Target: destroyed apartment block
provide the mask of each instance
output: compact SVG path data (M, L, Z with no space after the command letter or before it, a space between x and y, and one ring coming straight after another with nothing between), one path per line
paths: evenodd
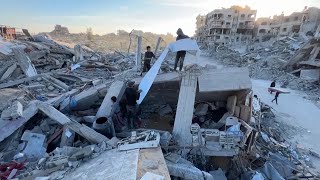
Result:
M290 73L297 74L300 78L305 79L311 81L320 81L320 39L316 37L311 39L302 46L289 60L285 67L293 72Z
M136 71L135 57L124 53L105 54L93 52L81 45L69 47L60 44L46 36L34 36L35 41L15 42L21 51L16 52L10 45L6 50L0 48L0 58L4 57L5 65L0 70L1 81L0 91L3 95L0 104L1 117L0 122L0 161L2 167L10 167L12 162L16 167L15 171L9 168L2 175L24 179L135 179L219 179L235 179L251 171L267 173L268 169L272 169L276 175L287 178L293 171L284 172L273 162L278 156L270 154L273 150L265 151L266 146L282 152L286 151L281 148L288 147L273 133L265 132L262 115L266 108L258 101L252 97L252 87L248 68L231 68L215 69L186 63L182 72L162 72L162 64L174 62L170 54L182 50L187 50L186 62L197 62L199 48L195 40L187 39L175 42L166 47L148 72L142 77ZM141 125L134 129L116 128L116 124L111 97L115 96L120 107L125 109L126 96L125 91L128 80L133 80L138 88L142 90L138 103L141 108ZM270 140L267 145L260 142L265 138ZM254 169L258 163L261 170ZM137 46L137 52L143 51ZM215 18L222 16L217 14ZM269 152L268 157L264 153Z

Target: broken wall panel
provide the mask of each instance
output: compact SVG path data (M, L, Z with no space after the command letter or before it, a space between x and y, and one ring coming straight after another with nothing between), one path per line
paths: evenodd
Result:
M125 89L125 83L121 81L117 81L113 83L112 83L107 92L106 96L105 96L103 101L96 115L96 118L103 117L108 117L111 115L113 102L112 103L111 97L115 96L117 99L117 101L121 101L120 100L124 93Z
M14 54L16 59L18 60L19 64L19 65L24 73L27 77L31 77L37 75L37 72L35 68L31 62L30 58L24 53L22 49L18 48L13 48L12 50Z

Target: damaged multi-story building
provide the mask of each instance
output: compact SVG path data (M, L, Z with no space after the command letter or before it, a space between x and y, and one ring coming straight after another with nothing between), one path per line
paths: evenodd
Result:
M198 16L196 24L197 26L196 34L195 36L199 44L203 46L211 46L217 44L229 44L235 42L246 42L252 39L254 26L257 10L252 10L250 7L246 6L244 8L239 6L233 6L227 9L223 8L224 9L216 9L204 16Z
M300 33L304 35L313 35L317 28L320 23L320 9L313 7L308 8L306 6L303 11L299 12L294 12L286 17L283 13L280 15L275 15L271 18L272 17L266 17L258 18L255 24L255 36L259 38L270 36L287 36L293 33Z

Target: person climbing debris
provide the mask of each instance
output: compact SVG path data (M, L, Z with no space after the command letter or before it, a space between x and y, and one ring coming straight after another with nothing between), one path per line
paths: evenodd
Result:
M280 93L278 90L275 95L275 98L271 101L273 104L273 101L276 101L277 106L278 104L277 100L278 102L278 97Z
M115 127L115 131L118 132L119 132L123 131L126 125L125 121L124 120L123 115L121 111L121 107L120 106L118 101L117 103L117 99L114 95L113 97L112 95L111 100L113 102L112 109L112 119Z
M186 51L178 51L176 55L176 57L174 67L175 72L178 65L179 61L180 62L179 67L179 69L181 72L183 65L186 53ZM185 35L182 30L183 29L179 28L176 33L177 33L178 37L177 35L176 41L183 39L189 38L189 36Z
M125 93L127 102L126 109L127 107L127 112L128 128L131 129L135 128L136 124L139 122L136 121L139 121L138 116L137 114L139 109L138 105L136 101L140 98L140 92L141 94L142 90L137 90L134 85L135 83L134 81L130 81L127 83L127 87L125 91Z

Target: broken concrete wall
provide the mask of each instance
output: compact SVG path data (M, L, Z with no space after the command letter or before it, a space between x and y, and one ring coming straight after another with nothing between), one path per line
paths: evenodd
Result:
M306 70L301 70L300 77L301 78L312 81L319 81L320 75L320 69L304 69Z

